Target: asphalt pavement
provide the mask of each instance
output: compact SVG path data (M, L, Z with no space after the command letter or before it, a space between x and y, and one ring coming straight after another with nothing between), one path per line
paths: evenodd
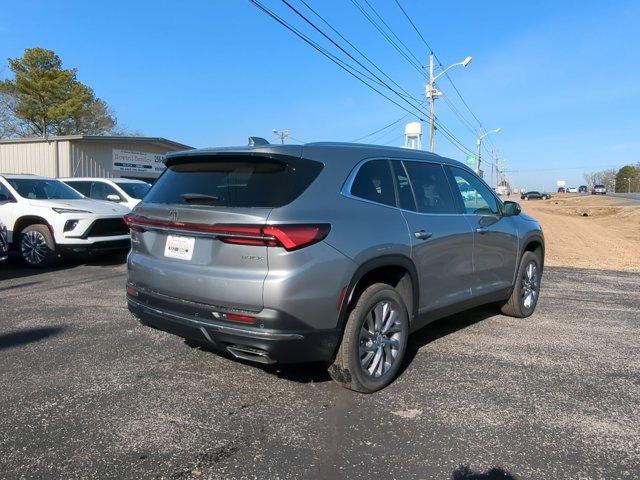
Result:
M87 265L71 264L44 272L25 269L14 263L0 266L0 478L229 479L465 479L637 479L640 475L640 296L638 274L609 271L546 268L538 311L526 320L507 318L488 306L444 319L424 328L412 338L404 371L390 387L370 396L347 391L331 381L320 364L267 369L243 363L186 344L182 339L139 325L127 312L124 296L125 270L122 258L107 258Z

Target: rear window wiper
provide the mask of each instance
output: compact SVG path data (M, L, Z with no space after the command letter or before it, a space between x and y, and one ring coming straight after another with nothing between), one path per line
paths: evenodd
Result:
M217 204L220 201L220 197L213 195L202 194L196 193L186 193L179 195L182 199L189 203L213 204Z

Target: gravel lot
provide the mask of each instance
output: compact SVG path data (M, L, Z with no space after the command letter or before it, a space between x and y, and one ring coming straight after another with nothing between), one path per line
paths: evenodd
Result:
M635 479L640 473L640 297L636 273L560 268L547 268L537 314L524 321L505 317L486 307L439 321L419 332L411 342L406 370L387 390L367 396L344 390L329 380L322 367L311 365L265 370L186 345L181 339L139 325L128 314L124 300L125 268L120 257L86 265L68 265L49 272L36 272L11 264L0 267L0 478L265 478L532 479Z

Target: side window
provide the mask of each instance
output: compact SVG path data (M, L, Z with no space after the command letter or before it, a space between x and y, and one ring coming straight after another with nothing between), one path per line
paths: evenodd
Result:
M85 196L90 197L91 182L81 181L75 181L73 182L68 182L68 185Z
M441 165L432 163L409 161L403 161L409 176L415 196L418 212L424 213L441 214L452 214L459 213L450 188L444 171Z
M354 180L350 190L351 195L374 202L392 206L396 206L395 197L395 192L389 162L388 160L372 160L362 165L359 170Z
M102 182L93 182L91 186L90 197L97 200L107 200L107 195L117 195L119 196L117 192L114 188L107 184Z
M487 187L472 173L457 167L449 167L465 208L465 213L469 214L484 215L498 214L500 212L497 200Z
M416 211L416 208L413 190L402 162L398 160L391 160L398 193L399 205L403 210Z
M5 186L1 183L0 184L0 202L7 202L5 201L13 200L13 196Z

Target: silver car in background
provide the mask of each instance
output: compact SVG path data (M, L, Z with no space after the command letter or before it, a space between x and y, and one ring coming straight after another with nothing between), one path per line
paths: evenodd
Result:
M434 320L482 304L497 303L506 315L525 318L533 313L539 296L544 254L544 239L539 223L522 213L517 202L504 202L471 170L459 162L421 151L359 144L315 143L300 146L264 144L250 147L206 149L168 154L165 171L135 210L125 218L131 229L132 249L128 258L127 307L142 323L216 348L240 359L262 363L324 361L334 379L352 390L371 393L390 384L402 364L409 334Z

